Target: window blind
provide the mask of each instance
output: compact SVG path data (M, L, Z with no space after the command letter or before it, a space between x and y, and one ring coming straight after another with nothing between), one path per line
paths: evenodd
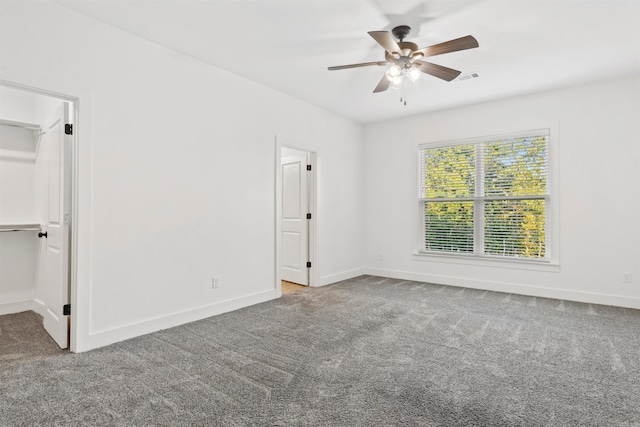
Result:
M548 164L548 130L490 139L420 147L418 155L419 202L423 213L424 251L457 253L499 257L513 257L529 259L547 259L548 249L546 220L549 201Z
M473 213L474 207L472 201L459 201L457 202L438 202L425 204L425 221L424 225L425 235L425 250L462 253L472 254L474 250L474 222Z
M545 200L541 199L531 200L495 200L486 202L484 208L484 252L490 255L510 257L519 257L539 259L544 259L546 254L545 239L546 235L545 218Z
M474 145L458 145L460 146L442 147L420 151L422 157L421 162L422 166L419 178L422 185L420 198L443 198L470 197L474 195L476 178L475 171L475 164L476 150Z
M520 138L497 140L481 144L481 148L484 148L483 157L484 195L489 196L523 196L546 195L547 191L547 135Z

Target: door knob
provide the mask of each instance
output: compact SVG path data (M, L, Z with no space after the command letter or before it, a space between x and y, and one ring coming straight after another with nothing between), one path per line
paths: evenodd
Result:
M47 233L46 231L44 232L40 232L38 233L38 237L40 238L44 237L47 238Z

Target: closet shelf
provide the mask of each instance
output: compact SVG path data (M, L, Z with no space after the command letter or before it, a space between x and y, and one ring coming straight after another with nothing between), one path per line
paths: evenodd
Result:
M23 231L41 231L41 227L40 224L0 224L0 232Z
M23 128L37 131L41 131L42 127L38 124L22 122L10 120L2 119L0 119L0 125L7 126Z

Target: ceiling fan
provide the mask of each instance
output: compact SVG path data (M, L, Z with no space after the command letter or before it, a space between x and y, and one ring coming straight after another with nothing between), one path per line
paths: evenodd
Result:
M391 34L387 31L373 31L367 32L377 43L385 49L385 61L378 61L328 67L329 71L370 66L384 66L391 65L373 91L375 93L385 91L391 86L400 86L406 77L413 81L417 80L422 72L447 81L455 79L461 72L453 69L421 60L423 58L479 47L477 40L470 35L420 49L415 43L404 41L405 37L410 33L411 28L405 24L392 29Z

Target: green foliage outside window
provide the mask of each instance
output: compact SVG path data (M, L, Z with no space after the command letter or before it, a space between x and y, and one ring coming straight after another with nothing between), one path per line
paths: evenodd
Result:
M547 161L546 137L532 137L488 142L484 144L484 195L489 196L522 196L545 195L547 191L546 165Z
M496 256L546 259L547 161L547 136L536 136L498 140L475 144L459 145L422 149L421 154L421 197L424 201L424 215L425 251L453 252ZM479 238L483 240L482 249L475 248L475 242Z
M459 146L443 147L425 151L425 197L432 199L451 199L472 197L475 192L475 162L476 154L474 145L457 145ZM425 244L427 250L450 252L473 253L474 247L474 235L473 202L467 201L441 201L425 204Z
M501 256L519 257L539 259L545 258L545 200L505 200L486 202L484 216L484 250L486 254Z
M425 215L425 241L427 250L464 253L473 253L474 247L473 202L437 202L426 204Z

